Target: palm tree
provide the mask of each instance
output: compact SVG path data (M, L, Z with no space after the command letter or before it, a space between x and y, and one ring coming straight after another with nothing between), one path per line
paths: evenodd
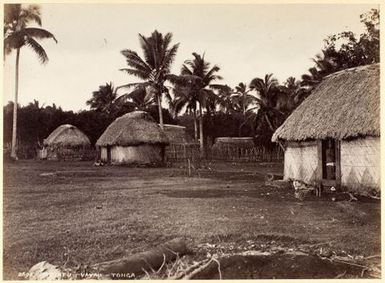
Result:
M196 142L198 139L198 128L197 109L197 105L199 102L198 96L193 92L192 92L190 87L182 85L176 83L174 90L174 98L170 104L174 117L176 117L185 107L186 112L193 115L194 129L194 138ZM175 82L179 79L175 78L172 80Z
M341 69L343 69L342 65L344 60L340 58L342 56L337 52L335 50L333 46L329 49L322 50L322 54L317 54L312 60L316 66L309 69L308 70L310 74L303 74L302 79L301 86L307 87L309 91L311 90L322 81L323 77L324 77Z
M264 78L255 78L251 81L250 86L250 90L256 90L259 97L255 99L259 109L258 111L260 115L264 118L272 132L276 130L277 126L273 124L272 118L275 116L284 115L280 109L284 103L282 103L282 94L278 88L279 85L277 79L273 78L273 74L266 74ZM279 144L284 151L283 144L279 143Z
M201 56L194 52L193 55L194 59L190 60L186 60L182 67L180 76L170 76L170 79L174 84L188 87L188 94L193 97L193 100L198 102L199 108L199 123L200 147L202 157L205 153L204 148L203 117L203 110L206 109L206 112L212 110L208 102L213 101L216 95L213 90L217 88L217 85L212 84L213 81L222 79L222 77L216 74L221 69L215 65L211 67L209 62L205 61L204 54Z
M302 80L301 85L302 86L306 87L309 91L314 88L314 87L320 83L323 77L317 69L318 68L313 67L309 69L308 68L309 74L304 74L301 76Z
M100 112L107 112L105 113L110 114L115 111L114 110L115 106L115 101L117 97L117 94L111 82L109 83L104 84L106 85L99 86L99 90L95 91L92 93L93 95L91 99L86 102L86 104L90 106L90 108Z
M235 94L233 95L233 99L236 105L237 105L238 111L242 113L243 117L243 122L240 124L239 129L239 136L241 136L241 132L242 128L248 122L247 113L248 108L252 105L257 103L256 97L248 93L252 90L250 88L248 89L246 84L242 82L235 87Z
M234 95L234 91L230 86L226 85L214 85L215 88L216 86L217 93L216 98L212 103L216 105L219 105L219 110L227 114L229 114L237 111L238 109L237 108L238 106L233 96Z
M307 96L310 93L306 89L301 86L301 81L296 80L294 77L289 77L280 88L281 91L286 94L286 107L285 107L288 112L292 112Z
M146 111L147 110L156 103L155 101L155 97L148 91L147 91L145 87L137 86L135 90L129 93L124 94L117 98L115 102L117 105L124 106L132 108L136 110Z
M120 70L144 80L143 82L131 83L118 87L134 88L134 91L145 89L148 95L154 96L158 104L160 125L163 129L163 119L161 103L163 94L169 99L171 100L168 89L164 84L167 79L170 72L171 65L175 58L179 43L169 47L172 39L172 34L168 33L164 36L156 30L148 38L140 34L139 35L140 44L143 51L144 60L134 51L127 49L121 51L122 55L126 57L126 61L129 67ZM129 93L125 96L129 97L131 94Z
M12 147L11 156L13 159L17 159L16 147L17 119L18 94L19 76L19 67L20 49L24 46L30 47L37 55L41 63L45 63L49 60L44 48L35 40L39 39L52 38L56 43L57 41L53 34L44 29L32 27L26 27L30 22L34 22L41 26L41 18L40 7L36 5L30 5L26 7L22 7L21 4L4 4L4 54L9 54L14 49L16 49L15 89L15 97L13 113Z

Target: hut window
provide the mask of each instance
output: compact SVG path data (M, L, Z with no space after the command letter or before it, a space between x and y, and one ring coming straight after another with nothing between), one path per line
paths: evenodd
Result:
M336 144L335 140L332 139L322 140L322 174L323 179L332 180L336 180Z

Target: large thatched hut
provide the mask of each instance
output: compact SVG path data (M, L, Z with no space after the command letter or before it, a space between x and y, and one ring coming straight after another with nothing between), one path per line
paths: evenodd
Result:
M134 111L117 118L114 122L110 124L102 135L95 144L100 149L100 157L102 161L112 164L161 164L164 160L164 155L165 147L168 143L168 139L160 127L148 113L143 111Z
M284 178L301 180L308 183L317 182L325 186L345 187L350 190L366 193L373 189L380 190L380 88L379 84L380 74L379 63L345 70L329 75L315 88L310 96L298 107L276 131L272 137L273 141L281 140L286 142L287 146L285 153Z
M53 160L89 160L93 158L93 150L92 150L89 138L80 130L76 127L68 124L64 124L55 129L43 142L44 148L40 152L40 158L44 159Z

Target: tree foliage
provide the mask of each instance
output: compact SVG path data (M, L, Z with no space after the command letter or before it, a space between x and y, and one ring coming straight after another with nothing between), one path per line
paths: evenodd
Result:
M121 52L125 57L128 67L121 70L142 80L115 88L111 82L99 87L87 102L92 110L79 112L65 111L55 105L42 107L37 100L24 107L19 107L20 119L17 124L20 128L18 135L22 141L39 145L50 132L63 123L70 123L82 129L94 143L110 123L117 117L133 110L141 110L148 111L156 121L171 124L177 123L187 127L187 131L197 139L199 133L202 147L204 138L211 140L221 136L254 136L259 144L270 147L275 145L271 142L271 136L275 130L327 75L348 68L379 62L379 10L373 9L359 18L365 27L365 32L358 36L349 31L339 33L326 38L324 47L311 61L315 64L298 80L291 76L281 84L272 74L266 74L263 78L256 77L249 83L240 83L233 88L228 85L216 84L222 77L218 75L220 68L207 61L204 54L192 53L192 58L184 62L178 75L170 74L170 69L175 57L179 44L171 45L172 33L163 34L155 30L149 37L138 34L143 55L139 56L134 50L126 49ZM21 5L8 5L5 11L5 22L11 23L4 26L4 35L10 39L4 41L5 52L26 42L11 39L17 29L11 19L20 14ZM4 107L4 144L10 143L13 102ZM39 10L30 5L18 25L23 28L31 20L41 25ZM39 39L50 34L34 29L27 29L22 35L34 36ZM169 100L170 110L165 109L159 110L160 100L163 96ZM118 96L117 89L128 89L127 93ZM172 97L169 86L164 85L166 81L171 82L173 86Z
M133 91L124 95L128 99L136 96L138 91L141 92L146 91L147 95L150 95L154 97L159 109L161 109L162 96L165 96L167 100L171 100L168 88L165 86L165 82L168 78L172 64L175 58L180 43L171 46L172 36L172 32L164 35L156 30L148 37L139 34L139 39L143 54L143 60L135 51L128 49L122 50L121 53L126 59L128 67L120 70L132 76L134 76L142 80L142 82L130 83L119 87L122 88L134 89ZM158 110L160 123L163 128L163 119L162 112Z

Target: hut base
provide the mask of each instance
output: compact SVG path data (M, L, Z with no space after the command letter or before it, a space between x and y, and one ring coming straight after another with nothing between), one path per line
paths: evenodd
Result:
M146 145L130 146L114 146L110 148L110 155L107 151L107 147L101 147L101 160L104 162L109 163L113 165L121 165L125 164L129 165L136 164L142 165L155 164L160 164L163 162L162 155L162 146L149 145L145 144Z

